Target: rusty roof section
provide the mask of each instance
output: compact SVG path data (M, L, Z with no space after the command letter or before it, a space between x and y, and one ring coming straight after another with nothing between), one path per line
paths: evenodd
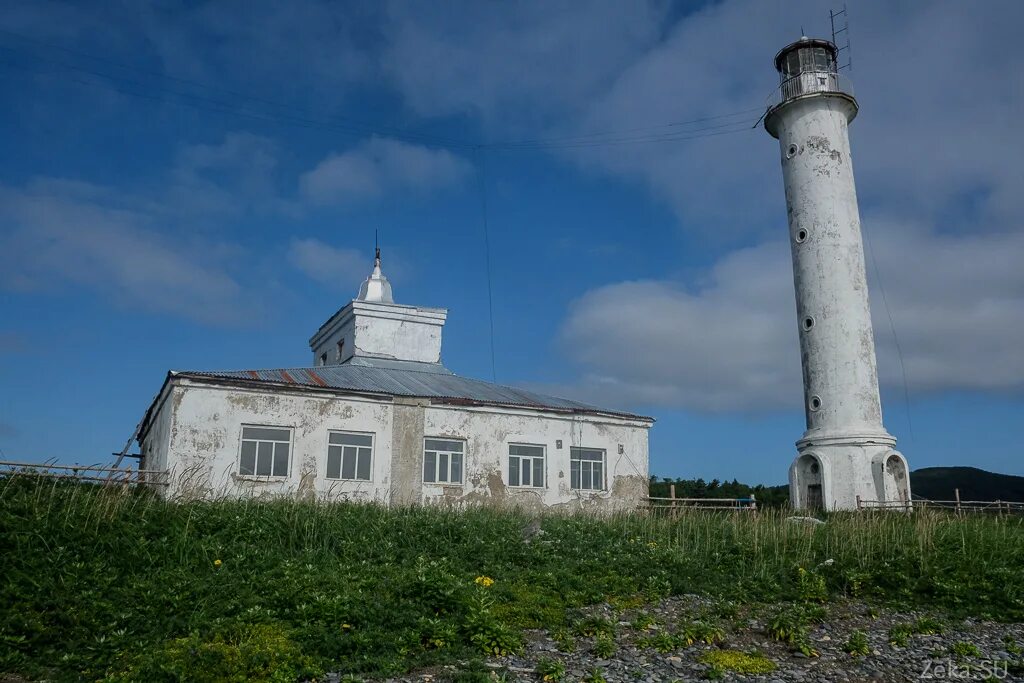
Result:
M347 393L426 398L436 403L503 406L583 414L605 415L653 422L652 418L622 411L605 409L570 399L548 395L524 389L457 376L440 364L362 357L349 363L308 368L226 371L186 371L172 373L181 377L212 380L226 380L253 385L302 386L318 390L334 390Z

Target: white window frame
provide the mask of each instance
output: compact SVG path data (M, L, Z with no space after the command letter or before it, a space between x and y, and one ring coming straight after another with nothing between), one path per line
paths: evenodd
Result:
M545 444L521 443L508 443L508 465L506 472L508 487L531 489L546 489L547 475L547 450ZM512 454L513 447L537 448L541 451L540 455ZM532 461L528 471L530 475L530 484L523 484L523 460ZM540 470L542 481L538 484L535 480L536 466L534 461L541 460ZM513 477L513 459L516 463L516 473Z
M452 486L462 486L465 479L466 451L466 440L457 438L435 437L425 437L423 452L423 483L429 485ZM429 442L446 442L457 443L461 445L461 450L445 450L438 448L428 448ZM430 460L427 454L433 454L433 480L428 479L427 471ZM459 463L457 481L452 476L453 464L456 459L456 455ZM445 479L440 479L443 473Z
M325 479L335 481L372 482L375 451L375 432L362 432L347 430L329 430L327 440L327 455L325 465ZM364 437L369 437L371 445L336 443L330 441L333 435ZM363 478L359 476L359 458L363 450L369 450L369 460L367 477ZM346 451L354 448L354 454L353 477L344 477ZM340 449L337 477L331 477L331 461L332 449Z
M607 461L607 450L581 446L579 447L570 447L570 486L571 490L586 492L591 491L606 491ZM594 486L594 463L600 463L599 486ZM583 452L600 454L600 459L586 458L581 457ZM583 486L584 482L591 485Z
M293 449L293 428L289 426L257 424L242 424L240 429L238 467L238 477L266 480L286 480L290 474ZM284 431L288 433L287 441L263 438L246 438L246 429L266 429ZM266 456L260 453L263 444L270 444L270 474L259 474L261 455ZM253 461L252 473L243 473L243 460L248 443L256 443ZM274 474L274 467L278 449L280 445L286 446L285 474Z

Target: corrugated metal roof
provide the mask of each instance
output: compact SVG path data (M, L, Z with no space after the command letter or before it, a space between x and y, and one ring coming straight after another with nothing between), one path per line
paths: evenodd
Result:
M326 389L398 396L436 399L442 402L468 402L585 413L600 413L640 419L651 419L625 412L605 409L569 399L547 395L523 389L457 376L442 365L382 359L359 358L340 365L329 365L310 368L228 371L197 371L175 372L176 375L226 379L255 383L289 384Z

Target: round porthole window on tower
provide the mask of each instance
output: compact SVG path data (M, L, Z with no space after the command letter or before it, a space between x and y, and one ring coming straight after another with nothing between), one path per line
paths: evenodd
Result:
M795 144L791 144L787 147L786 154L786 158L789 159L793 158L799 151L799 146Z
M808 236L808 231L805 229L801 229L796 232L795 239L796 243L801 243L805 242Z
M810 398L809 403L809 407L811 411L816 411L820 409L822 404L820 397L815 395Z
M805 331L809 330L813 327L815 323L814 318L810 316L806 316L802 322L802 326Z

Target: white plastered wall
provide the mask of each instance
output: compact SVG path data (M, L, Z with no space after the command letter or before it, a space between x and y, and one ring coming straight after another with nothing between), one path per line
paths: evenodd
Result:
M283 495L396 503L490 503L525 507L572 506L614 509L637 507L648 493L648 421L608 416L578 416L503 407L430 405L428 401L379 399L292 390L286 391L207 384L176 378L171 382L142 443L148 458L169 470L171 484L165 491L171 498L199 498ZM242 425L290 428L292 435L289 475L281 478L239 476L238 469ZM374 434L371 482L327 480L326 473L328 433L336 430ZM464 483L459 487L422 484L423 437L455 438L466 442ZM508 446L511 442L545 446L546 486L540 489L507 487ZM569 481L570 448L574 445L605 450L605 488L600 491L573 491ZM394 433L397 408L402 409L401 434Z

